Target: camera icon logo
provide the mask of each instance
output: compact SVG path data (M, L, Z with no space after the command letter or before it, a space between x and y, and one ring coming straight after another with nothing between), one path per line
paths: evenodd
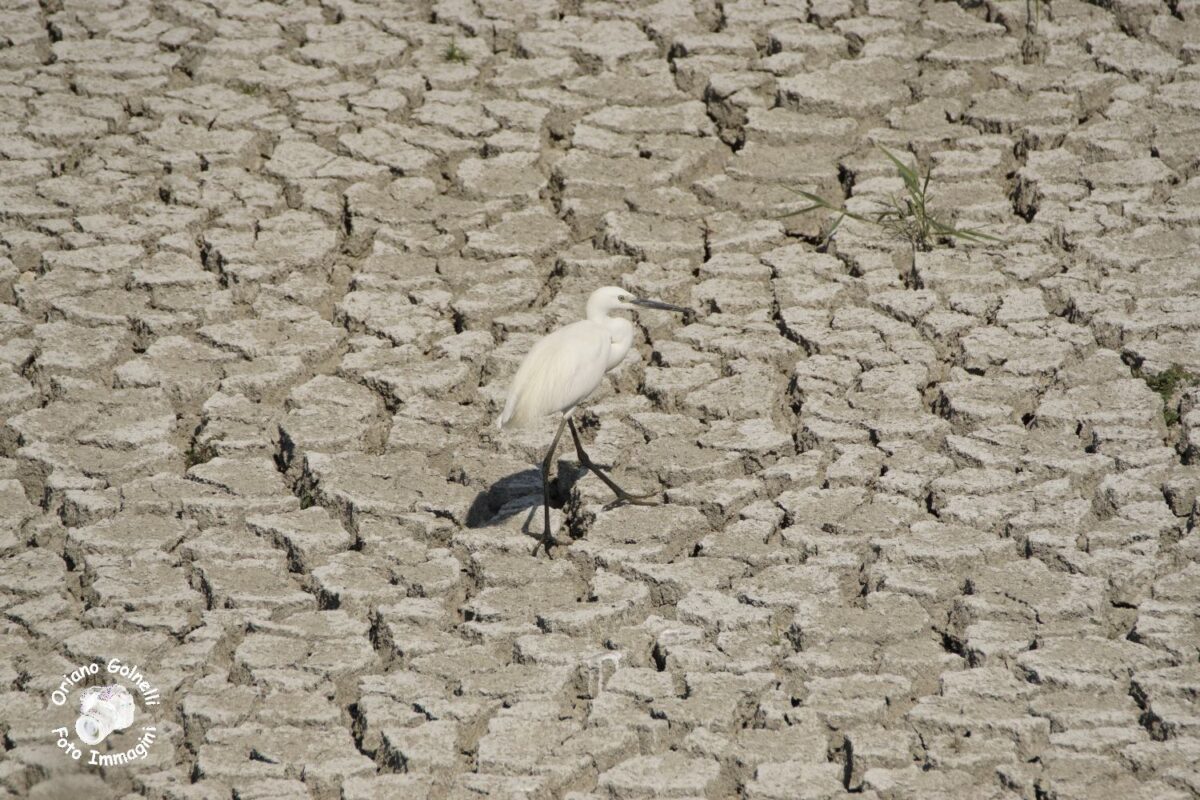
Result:
M133 697L124 686L116 684L85 689L80 696L80 714L75 724L75 731L80 740L87 745L96 745L103 741L111 732L128 728L134 722L135 706Z

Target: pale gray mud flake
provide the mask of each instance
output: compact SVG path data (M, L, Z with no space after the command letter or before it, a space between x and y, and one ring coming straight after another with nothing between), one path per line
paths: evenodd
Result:
M398 454L382 456L348 453L332 455L308 453L304 461L304 480L311 485L313 496L344 519L371 517L382 519L399 519L411 512L425 510L462 520L474 495L464 487L453 483L423 463L418 454Z
M492 259L519 256L535 257L544 255L568 242L570 235L568 227L555 217L540 208L526 211L514 212L504 215L498 223L483 230L467 231L467 244L463 251L465 255Z
M805 113L819 113L837 116L862 116L881 113L909 100L910 92L903 82L894 79L906 72L897 62L885 60L858 63L840 62L817 73L782 79L779 83L779 99L783 107Z
M207 326L198 331L199 336L215 346L235 353L250 360L262 357L296 357L307 363L317 363L334 354L344 338L344 332L319 319L312 319L289 322L281 320L264 319L260 320L246 320Z
M612 797L627 798L650 796L659 797L707 796L709 789L718 781L719 767L715 761L704 759L692 759L673 753L663 756L642 756L621 762L601 775L598 782Z

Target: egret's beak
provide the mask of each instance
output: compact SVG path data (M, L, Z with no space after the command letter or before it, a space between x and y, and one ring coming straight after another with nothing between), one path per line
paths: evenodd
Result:
M635 305L653 309L670 311L680 313L686 313L689 309L679 306L666 303L661 301L637 298L630 301Z

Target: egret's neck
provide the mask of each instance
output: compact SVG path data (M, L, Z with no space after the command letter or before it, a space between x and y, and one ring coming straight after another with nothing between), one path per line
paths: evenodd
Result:
M611 369L621 362L632 346L634 335L634 327L630 321L622 317L610 317L609 313L616 309L608 298L594 297L589 300L586 309L587 320L604 328L608 333L610 340L610 348L607 368Z
M618 317L605 317L602 323L609 332L611 345L610 345L608 369L611 369L621 362L632 346L634 337L634 326L629 320Z
M586 306L586 319L601 324L605 324L609 319L608 314L614 309L605 297L590 297Z

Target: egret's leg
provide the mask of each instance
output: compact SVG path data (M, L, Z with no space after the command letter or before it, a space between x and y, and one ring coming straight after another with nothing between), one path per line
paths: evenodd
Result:
M572 420L568 417L567 421L581 466L596 474L610 489L622 501L637 505L656 505L658 501L648 499L655 497L657 493L652 493L641 495L636 495L628 492L615 483L601 468L592 461L583 448L581 440Z
M547 554L551 545L555 543L551 531L550 506L549 477L554 455L568 418L564 417L559 426L541 465L541 473L543 488L544 514L544 528L543 539L539 544L545 547ZM534 545L533 554L536 554L538 545Z

